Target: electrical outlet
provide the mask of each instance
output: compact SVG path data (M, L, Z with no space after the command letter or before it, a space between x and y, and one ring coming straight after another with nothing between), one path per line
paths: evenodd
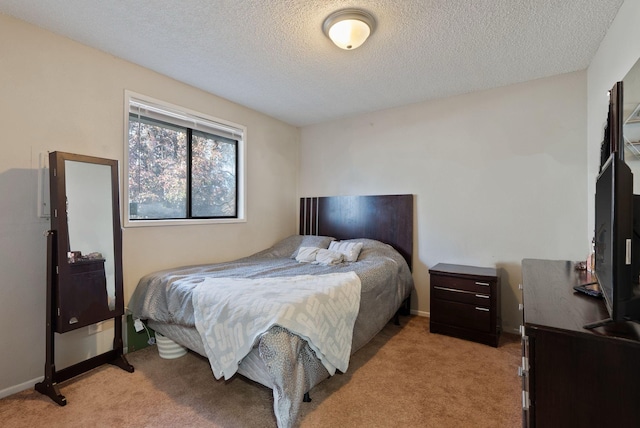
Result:
M102 331L103 327L103 323L101 322L100 322L88 326L88 334L90 335L98 333Z

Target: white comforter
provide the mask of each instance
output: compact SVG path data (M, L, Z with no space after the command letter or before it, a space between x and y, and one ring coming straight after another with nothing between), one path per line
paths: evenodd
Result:
M353 272L318 275L251 279L243 278L207 278L194 288L192 296L195 324L203 342L205 350L215 377L229 379L237 371L239 362L249 353L261 335L275 325L281 326L305 339L332 376L336 370L347 371L351 349L354 324L359 311L361 292L360 278Z

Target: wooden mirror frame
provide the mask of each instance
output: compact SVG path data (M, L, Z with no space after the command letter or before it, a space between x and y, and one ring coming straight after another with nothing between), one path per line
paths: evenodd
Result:
M57 274L55 298L57 305L55 332L62 333L122 315L124 314L122 261L122 246L119 197L118 161L62 152L51 152L50 156L51 216L51 227L56 233ZM97 267L92 267L90 261L71 263L68 253L75 249L70 246L67 206L67 161L106 166L110 168L111 203L112 211L113 253L103 255L113 263L114 292L115 304L113 309L109 309L108 300L102 301L98 290L92 290L88 287L96 288L97 284L87 283L87 279L98 274Z

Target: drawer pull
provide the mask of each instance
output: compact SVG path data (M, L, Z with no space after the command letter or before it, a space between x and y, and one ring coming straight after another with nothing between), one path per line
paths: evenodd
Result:
M455 292L459 293L470 294L471 292L463 290L456 289L443 287L437 286L433 286L434 289L436 289L444 291Z
M520 283L518 286L519 290L523 290L523 285Z
M477 294L470 291L463 290L444 287L438 286L433 286L433 288L439 290L443 291L460 293L465 294L473 294L476 296L474 297L490 299L490 295Z
M521 303L517 305L519 306L518 307L519 311L522 311L524 309L524 305Z
M488 308L476 307L475 308L475 309L480 311L489 312L490 310Z
M525 411L529 409L529 400L528 391L523 390L522 393L522 407Z
M480 282L476 281L475 283L476 285L485 286L490 286L490 283L482 282Z

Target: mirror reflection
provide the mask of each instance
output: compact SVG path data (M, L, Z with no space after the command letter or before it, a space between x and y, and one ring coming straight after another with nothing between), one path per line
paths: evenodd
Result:
M639 59L623 79L624 90L623 99L623 115L624 119L623 132L625 143L625 160L631 169L634 175L634 194L640 194L640 61Z
M66 179L65 184L69 247L67 256L69 263L81 263L91 261L98 261L104 259L104 264L109 310L115 310L115 259L113 230L112 179L110 166L69 160L65 160Z

